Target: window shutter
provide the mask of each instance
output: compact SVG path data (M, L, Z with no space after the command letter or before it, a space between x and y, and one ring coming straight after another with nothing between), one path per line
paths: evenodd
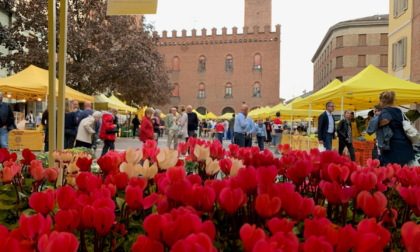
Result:
M393 43L392 46L392 69L395 70L396 68L396 64L397 56L396 58L397 50L397 43Z
M403 55L402 56L402 66L404 67L406 66L407 54L407 37L404 37L402 40L402 50L401 50Z
M407 10L408 6L407 2L409 1L407 0L402 0L402 9L401 7L402 11L403 11Z
M397 15L398 11L397 12L398 5L397 7L398 3L399 0L394 0L394 6L393 11L394 19Z

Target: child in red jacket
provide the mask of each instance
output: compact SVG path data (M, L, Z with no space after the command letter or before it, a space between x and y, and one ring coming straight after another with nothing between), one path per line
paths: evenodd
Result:
M223 139L225 127L224 126L221 122L220 120L216 126L216 129L218 137L218 139L223 145Z
M99 138L104 141L104 145L101 156L104 156L108 151L109 150L114 150L115 148L115 144L114 144L116 137L117 130L118 130L116 125L114 123L114 119L118 113L117 109L113 108L112 108L108 111L111 113L106 113L102 115L102 124L101 126Z

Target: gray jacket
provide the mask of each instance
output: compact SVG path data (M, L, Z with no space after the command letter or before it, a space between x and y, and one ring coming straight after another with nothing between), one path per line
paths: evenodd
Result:
M371 135L376 132L376 139L378 143L379 148L382 150L390 150L390 139L392 138L393 134L392 130L390 129L389 125L386 125L380 128L379 127L379 118L380 117L376 116L370 120L368 127L366 131L369 135Z

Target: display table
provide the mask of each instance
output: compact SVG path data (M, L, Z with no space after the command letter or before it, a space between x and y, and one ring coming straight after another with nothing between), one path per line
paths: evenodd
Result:
M10 151L11 150L19 150L27 148L33 151L40 151L44 150L44 133L43 131L33 130L13 130L9 132L8 143Z
M292 150L298 150L309 151L308 148L308 136L295 135L283 134L281 144L288 144L290 145ZM319 144L318 138L314 138L309 140L309 149L311 149L318 148ZM333 139L332 144L333 150L337 149L338 151L338 139L336 138L337 139Z

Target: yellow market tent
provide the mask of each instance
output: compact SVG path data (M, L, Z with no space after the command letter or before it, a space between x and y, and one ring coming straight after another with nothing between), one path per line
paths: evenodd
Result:
M134 112L138 111L138 109L133 107L131 107L127 105L123 102L113 95L112 95L108 98L115 103L120 105L125 109L122 109L128 112Z
M205 119L205 116L201 114L197 111L194 109L193 108L192 112L196 113L199 120L200 119Z
M45 100L46 96L48 93L48 70L43 69L32 65L18 73L8 77L0 79L0 92L5 92L13 98L21 99L24 98L34 98L36 97ZM66 87L65 97L68 98L77 100L81 102L88 101L94 102L93 96L86 95L69 87ZM58 86L58 81L56 78L56 82Z
M218 119L231 119L233 114L235 113L226 113L218 117Z
M294 103L294 108L301 108L299 109L305 108L309 108L310 105L312 105L312 109L325 109L325 104L319 104L314 102L321 97L323 97L324 94L330 90L331 90L342 84L341 80L335 79L329 84L320 90L305 98Z
M210 112L208 112L205 116L204 114L205 118L206 119L217 119L217 117L214 113Z
M94 105L96 110L107 110L110 108L115 108L119 110L125 110L125 107L121 105L114 102L107 97L103 94L99 94L101 95L95 95L94 98L95 100Z
M320 95L317 99L313 101L312 108L319 106L323 106L326 102L330 101L334 102L337 110L351 109L358 110L371 109L374 105L379 103L379 94L384 91L394 91L396 94L396 105L400 105L416 103L420 101L420 85L415 83L400 79L390 75L371 65L370 65L350 79Z

